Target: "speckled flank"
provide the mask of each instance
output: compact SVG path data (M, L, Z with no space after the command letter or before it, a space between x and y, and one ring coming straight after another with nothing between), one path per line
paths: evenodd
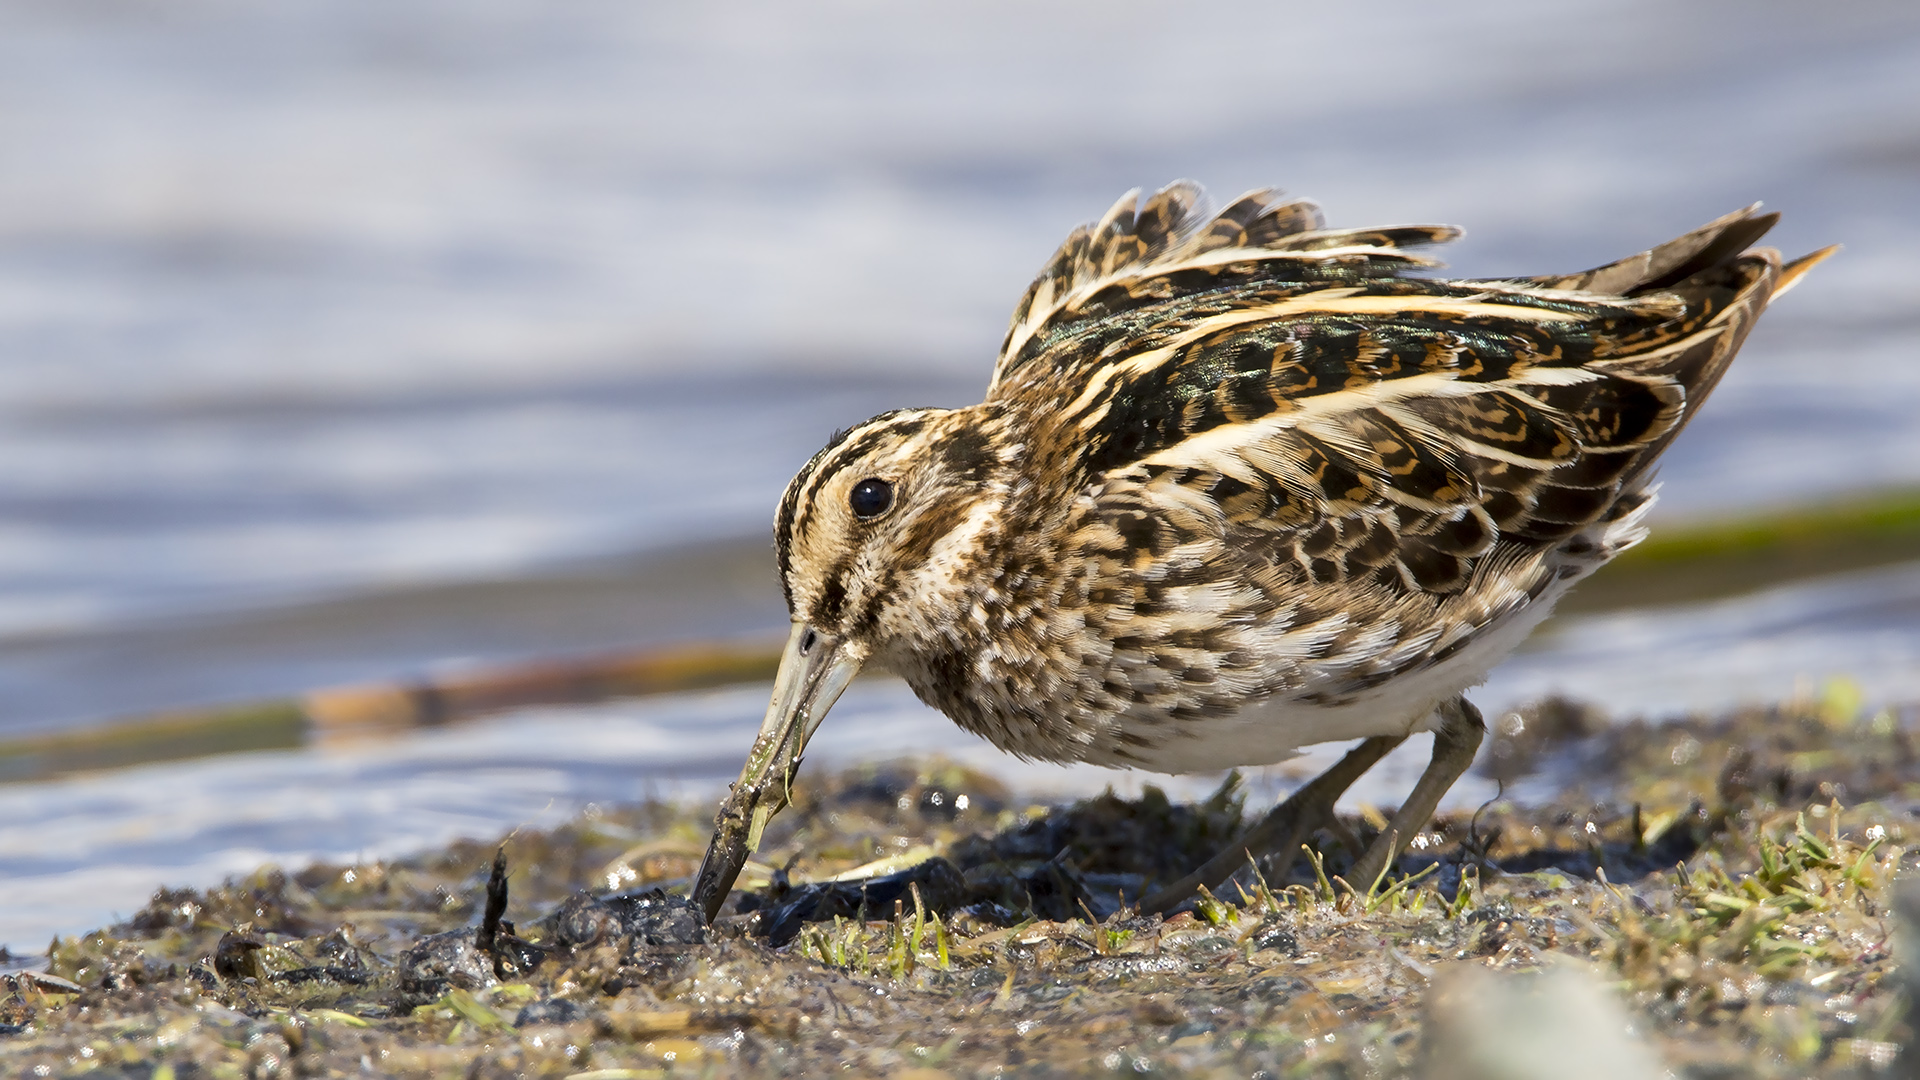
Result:
M1075 231L1019 302L983 405L885 414L855 428L811 461L790 487L777 524L783 582L795 615L846 636L963 726L1022 756L1168 769L1267 761L1302 743L1415 729L1436 701L1476 682L1568 586L1643 536L1647 469L1706 397L1784 275L1777 252L1748 249L1774 218L1742 210L1641 255L1576 276L1457 282L1408 276L1431 262L1404 249L1458 236L1445 225L1328 231L1314 205L1258 191L1209 216L1199 187L1180 182L1144 201L1126 195L1098 224ZM872 522L855 520L844 505L850 486L871 475L896 485L898 505Z

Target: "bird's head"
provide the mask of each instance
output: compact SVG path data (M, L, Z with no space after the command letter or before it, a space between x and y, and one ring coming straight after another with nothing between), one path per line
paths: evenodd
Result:
M792 772L818 723L864 664L917 641L935 640L968 611L1002 525L997 512L1014 482L1020 449L1008 444L996 413L987 405L958 410L914 409L881 414L835 437L792 479L780 504L774 530L780 575L792 620L768 711L740 778L724 805L692 896L713 917L768 819L785 804Z

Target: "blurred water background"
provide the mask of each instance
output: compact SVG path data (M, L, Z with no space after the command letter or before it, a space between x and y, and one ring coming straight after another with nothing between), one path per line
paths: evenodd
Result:
M1445 255L1463 277L1573 270L1614 259L1760 198L1786 216L1769 240L1794 255L1836 241L1848 247L1766 317L1706 411L1665 459L1662 522L1746 513L1843 494L1920 485L1920 274L1920 8L1897 0L1821 6L1754 2L1311 6L981 3L936 9L873 4L531 5L482 0L292 0L268 6L196 0L23 0L0 9L0 736L55 731L122 716L533 658L776 632L785 618L765 563L770 510L789 474L835 429L889 406L977 401L1012 301L1061 237L1128 189L1191 175L1221 198L1274 183L1321 200L1335 225L1442 220L1469 230ZM155 883L202 883L268 860L385 855L651 793L705 796L734 771L764 702L747 688L572 710L533 710L367 750L287 751L0 787L0 941L25 946L133 909ZM1846 673L1871 701L1920 701L1920 570L1911 564L1792 584L1721 602L1569 619L1489 682L1488 709L1567 691L1629 716L1779 697L1808 681ZM858 687L828 727L825 759L942 748L1045 788L1082 791L1112 776L1022 771L920 708L894 683Z

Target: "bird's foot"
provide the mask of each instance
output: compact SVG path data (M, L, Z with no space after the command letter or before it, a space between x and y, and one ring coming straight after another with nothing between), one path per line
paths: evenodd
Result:
M1428 824L1441 799L1473 761L1485 731L1483 718L1477 709L1463 697L1456 697L1438 706L1442 722L1436 730L1432 758L1412 792L1348 874L1348 883L1356 889L1370 891L1413 837Z
M1261 861L1269 878L1284 879L1303 842L1317 829L1332 820L1334 804L1354 781L1405 739L1401 736L1381 736L1364 740L1331 768L1292 794L1250 830L1188 876L1149 895L1141 902L1141 913L1167 913L1203 888L1216 889L1251 860Z

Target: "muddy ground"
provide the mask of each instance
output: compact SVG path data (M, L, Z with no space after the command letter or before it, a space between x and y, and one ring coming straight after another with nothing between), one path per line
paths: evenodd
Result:
M720 921L706 929L677 897L705 847L710 809L648 805L597 810L554 832L525 832L398 862L264 870L208 891L163 889L127 923L54 943L44 968L0 983L0 1074L11 1076L247 1077L360 1075L585 1077L855 1075L916 1077L1098 1075L1387 1077L1455 1073L1476 1038L1517 1059L1518 1075L1581 1075L1617 1050L1686 1077L1892 1075L1907 1027L1896 971L1892 888L1920 819L1920 711L1861 712L1841 685L1819 699L1661 725L1612 723L1564 701L1496 719L1484 769L1558 793L1541 807L1502 802L1435 822L1382 883L1347 883L1340 874L1380 819L1365 813L1322 835L1285 880L1246 878L1169 919L1135 917L1126 904L1203 861L1258 812L1230 785L1198 805L1105 797L1066 807L1030 805L989 777L937 762L900 762L804 780ZM1523 974L1571 971L1618 1006L1534 1009L1523 1033L1500 1025L1551 979Z

